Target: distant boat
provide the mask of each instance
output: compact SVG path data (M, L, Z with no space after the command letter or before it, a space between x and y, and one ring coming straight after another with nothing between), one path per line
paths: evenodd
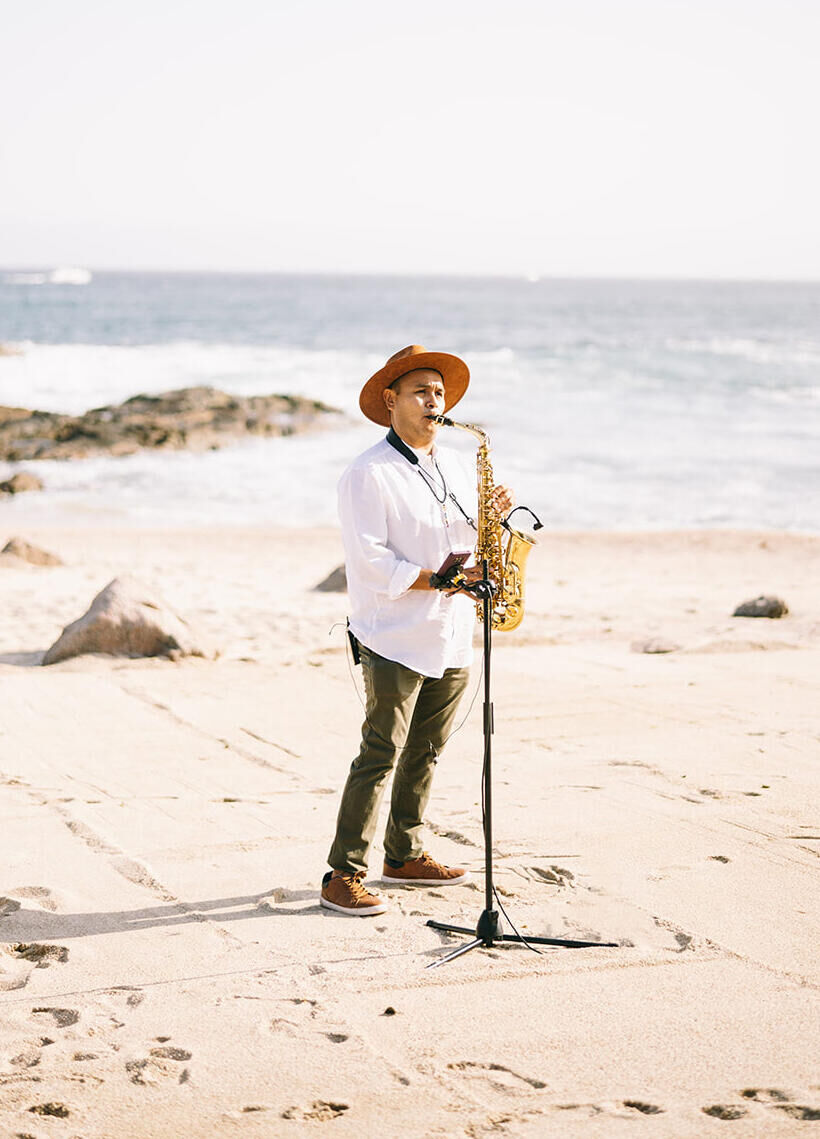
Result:
M53 270L49 275L48 279L50 283L55 284L86 285L92 280L92 273L88 270L84 268L70 267L59 267Z

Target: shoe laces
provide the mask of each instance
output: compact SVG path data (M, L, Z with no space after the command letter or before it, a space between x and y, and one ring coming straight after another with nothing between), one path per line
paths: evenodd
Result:
M363 870L351 875L341 875L347 883L351 893L352 897L355 902L361 901L369 897L369 893L364 884L364 880L365 874Z

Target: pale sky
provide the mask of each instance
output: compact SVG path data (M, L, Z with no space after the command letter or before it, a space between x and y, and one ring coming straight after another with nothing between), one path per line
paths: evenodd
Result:
M817 141L820 100L820 1L811 0L305 0L0 0L0 266L13 267L162 268L430 273L787 278L820 278L820 148Z

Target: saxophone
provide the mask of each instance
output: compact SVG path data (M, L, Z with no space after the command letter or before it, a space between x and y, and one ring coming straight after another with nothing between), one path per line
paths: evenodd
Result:
M475 559L478 564L487 562L487 575L495 588L491 606L491 625L494 630L513 630L519 626L524 617L524 581L526 560L536 540L531 536L510 526L493 505L494 480L489 454L490 448L488 435L476 425L460 423L442 415L430 416L437 423L467 431L479 440L477 455L478 531ZM484 611L483 600L476 603L478 619L483 621Z

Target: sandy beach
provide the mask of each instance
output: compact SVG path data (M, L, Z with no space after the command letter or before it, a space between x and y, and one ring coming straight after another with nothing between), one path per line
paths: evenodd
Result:
M472 884L444 890L385 889L389 912L358 922L319 909L318 891L343 779L357 746L362 682L344 651L345 595L313 589L342 559L336 530L58 528L3 531L0 546L14 533L62 556L65 566L41 567L6 558L0 573L0 1135L95 1139L304 1135L436 1137L764 1137L797 1134L820 1118L819 817L820 537L728 531L546 534L529 562L527 615L520 630L495 637L495 871L500 899L521 933L617 942L617 948L530 950L517 944L476 951L434 971L424 969L460 939L426 927L428 917L474 925L483 905L483 845L480 814L481 696L476 699L440 762L428 819L430 852L474 871ZM39 668L41 655L111 579L127 571L151 585L221 653L217 659L149 660L89 656ZM736 605L765 591L785 598L791 612L780 621L731 618ZM665 654L637 651L653 638L679 647ZM374 881L382 869L380 847L370 863ZM481 682L477 659L470 697Z

